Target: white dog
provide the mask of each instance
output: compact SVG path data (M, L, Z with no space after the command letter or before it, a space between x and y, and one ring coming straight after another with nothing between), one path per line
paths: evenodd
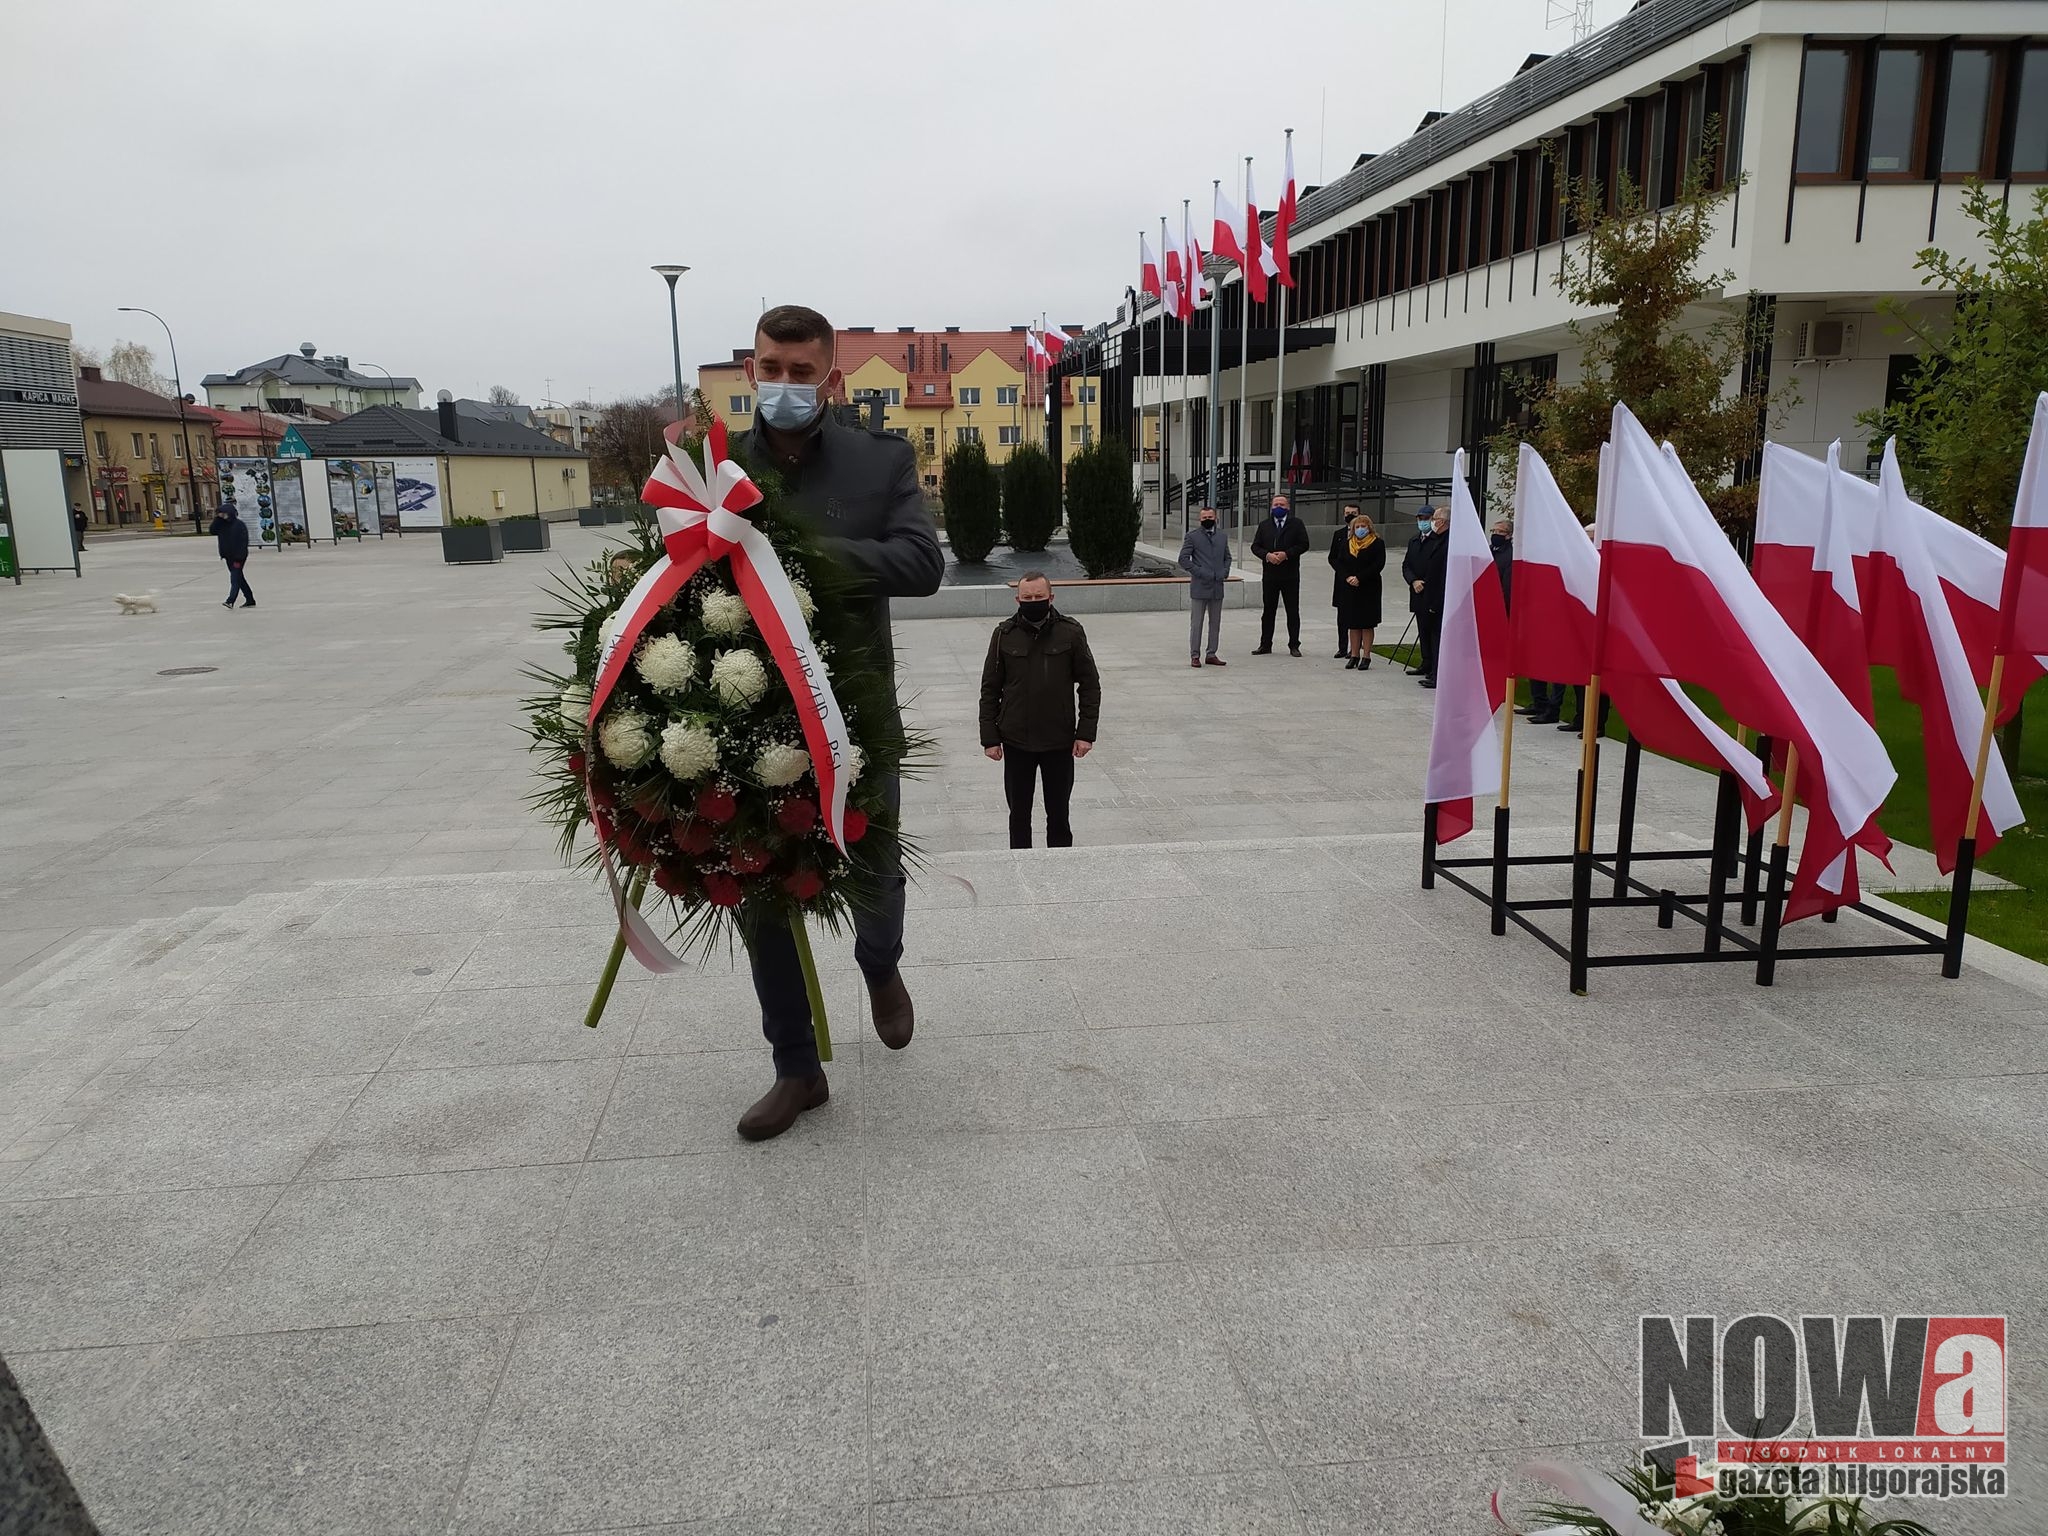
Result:
M145 613L155 614L159 611L154 594L133 595L115 594L113 599L123 616Z

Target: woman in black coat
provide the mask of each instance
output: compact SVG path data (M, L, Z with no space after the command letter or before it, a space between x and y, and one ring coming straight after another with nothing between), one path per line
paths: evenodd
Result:
M1371 664L1373 635L1381 617L1381 580L1386 562L1386 545L1377 535L1370 518L1356 507L1346 507L1347 522L1335 531L1327 558L1333 570L1333 602L1348 643L1347 670L1368 670Z

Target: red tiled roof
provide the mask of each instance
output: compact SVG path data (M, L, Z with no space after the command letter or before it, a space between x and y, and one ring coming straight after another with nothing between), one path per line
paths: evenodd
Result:
M1021 330L981 331L851 331L842 329L836 333L837 363L843 373L850 375L871 359L879 358L896 369L907 371L907 348L914 343L918 354L917 374L939 373L940 346L946 347L947 373L958 373L987 350L1021 371L1024 365L1025 332Z
M82 416L177 420L179 416L178 401L142 388L117 381L80 375L77 389ZM188 420L195 414L196 406L187 406L185 414Z
M254 411L230 410L194 404L187 407L187 417L206 420L214 425L216 437L255 440L260 439L279 441L292 424L289 420L273 414Z

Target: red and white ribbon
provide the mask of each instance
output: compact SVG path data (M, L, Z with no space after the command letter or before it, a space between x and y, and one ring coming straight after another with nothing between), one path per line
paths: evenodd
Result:
M599 658L587 719L589 731L631 659L640 636L650 621L707 561L729 559L738 589L792 695L818 786L823 823L834 845L844 851L844 821L853 749L849 732L789 578L767 537L741 514L763 501L761 490L728 455L725 425L716 422L705 442L705 467L702 471L679 441L680 422L667 428L668 449L643 488L642 501L656 507L664 551L623 601ZM627 899L616 873L604 827L592 808L601 857L631 953L648 969L667 972L684 967Z

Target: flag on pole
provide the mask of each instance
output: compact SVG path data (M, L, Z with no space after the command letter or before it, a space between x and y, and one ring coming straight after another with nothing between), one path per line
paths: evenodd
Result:
M1297 210L1297 189L1292 157L1291 132L1286 141L1284 176L1284 185L1275 217L1274 232L1271 247L1277 279L1283 286L1294 288L1295 280L1292 272L1288 238Z
M2011 658L2021 655L2037 660L2048 651L2048 391L2038 396L2009 535L2000 601L1996 652ZM1998 708L2002 719L2015 710L2031 676L2017 680L2010 658Z
M1263 244L1262 223L1253 182L1251 162L1248 157L1246 167L1245 249L1247 257L1244 273L1250 299L1256 303L1265 303L1268 292L1268 278L1278 270Z
M1237 263L1241 270L1245 265L1245 255L1239 232L1244 223L1243 211L1223 191L1219 181L1214 188L1214 209L1212 229L1212 251Z
M1505 698L1507 670L1507 613L1489 542L1468 488L1465 452L1459 449L1454 464L1445 593L1430 748L1425 783L1425 803L1437 805L1436 841L1448 843L1473 829L1475 797L1500 792L1501 754L1496 718Z
M1167 314L1183 319L1184 260L1180 243L1171 231L1167 219L1162 217L1163 275L1162 302Z
M1925 523L1905 493L1892 442L1887 442L1882 463L1877 514L1868 573L1875 647L1891 659L1902 695L1920 708L1934 854L1942 873L1952 872L1974 784L1975 756L1983 728L1985 707L1924 537ZM1995 742L1988 757L1977 843L1980 854L1995 845L2000 834L2025 820Z
M1207 285L1204 273L1204 252L1195 233L1189 206L1184 203L1183 216L1182 249L1186 278L1182 295L1183 310L1180 319L1191 320L1197 308L1207 296Z
M1049 360L1049 356L1040 342L1036 327L1026 327L1026 363L1027 371L1033 367L1043 367Z
M1056 362L1062 355L1070 339L1066 334L1054 328L1048 328L1040 335L1041 349L1049 363Z
M1147 235L1140 231L1141 263L1140 291L1164 302L1165 296L1159 263L1152 253Z
M1757 586L1674 454L1659 449L1629 410L1618 402L1613 415L1611 492L1602 510L1604 599L1594 665L1601 676L1664 678L1709 689L1736 720L1799 748L1796 791L1810 806L1804 841L1786 913L1789 922L1845 904L1843 852L1875 815L1896 778L1881 741Z

